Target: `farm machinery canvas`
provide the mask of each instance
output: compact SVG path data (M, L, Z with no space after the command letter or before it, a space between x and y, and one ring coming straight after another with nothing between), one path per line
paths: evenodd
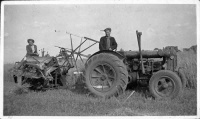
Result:
M71 42L71 49L64 48L60 47L60 54L56 57L48 57L44 58L36 57L27 58L23 63L18 63L22 66L15 68L14 78L18 84L22 85L26 82L35 82L31 85L40 85L41 88L48 87L66 86L68 78L67 75L69 69L74 67L77 68L76 62L78 57L83 61L82 57L86 57L87 61L85 62L84 81L83 81L86 85L88 90L98 96L108 98L113 96L117 96L123 93L126 89L127 85L134 86L141 83L146 85L153 97L158 98L174 98L180 94L182 90L185 86L186 82L185 76L181 68L177 67L177 51L172 47L164 47L166 48L150 51L142 50L141 45L141 38L142 32L136 31L139 49L138 51L113 51L107 50L99 51L90 56L84 55L83 52L92 46L100 42L86 37L81 37L81 42L79 46L73 49L72 38L73 34L69 33ZM95 42L93 44L81 51L80 48L87 40ZM59 61L59 57L61 57L62 61ZM86 39L83 42L82 39Z

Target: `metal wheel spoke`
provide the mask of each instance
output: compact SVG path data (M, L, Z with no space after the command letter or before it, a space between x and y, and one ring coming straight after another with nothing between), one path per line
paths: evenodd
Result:
M115 79L115 77L113 76L108 75L108 78L111 79Z
M97 85L101 85L101 83L98 79L96 82Z
M92 81L95 86L98 85L99 85L100 81L99 83L99 78L94 77L96 78L93 77Z
M158 88L159 93L160 92L164 89L160 86Z
M173 87L173 86L172 82L167 83L168 85L168 87Z
M101 65L103 69L103 72L106 73L106 71L104 65Z
M103 82L101 82L102 90L103 92Z
M161 87L160 90L160 92L164 92L166 89L167 88Z
M160 80L160 81L162 85L166 83L166 80L164 78Z
M90 76L93 78L101 78L101 76L95 75Z
M94 70L101 74L103 73L99 70L101 69L96 68Z
M95 81L94 81L93 85L94 83L93 87L98 88L99 85L100 87L101 83L98 79Z
M115 79L115 76L112 69L109 67L108 74L107 73L108 78ZM110 71L111 71L111 72L110 73Z
M109 86L110 88L112 85L113 84L109 81L107 81L107 83Z
M161 85L157 85L157 90L161 90L159 89L163 86Z
M109 67L108 73L110 74L110 70L112 74L113 72L113 70Z

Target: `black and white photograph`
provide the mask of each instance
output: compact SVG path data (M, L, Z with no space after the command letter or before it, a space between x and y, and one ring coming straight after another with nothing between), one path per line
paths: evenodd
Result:
M199 118L198 96L199 90L197 71L198 63L197 57L199 52L197 46L199 38L199 0L184 1L176 0L164 0L151 2L128 0L97 1L87 0L86 2L80 1L71 2L67 1L5 1L1 2L1 70L1 91L2 93L1 104L2 113L0 118L12 119L17 118L49 118L53 117L64 118L68 117L105 118L115 117L120 118L185 118L190 119Z

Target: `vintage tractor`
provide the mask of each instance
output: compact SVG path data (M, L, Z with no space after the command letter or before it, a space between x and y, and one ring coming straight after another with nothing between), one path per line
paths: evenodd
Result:
M144 84L146 83L152 96L156 98L170 98L170 99L174 98L180 94L185 84L185 79L181 69L178 69L177 64L177 58L176 51L170 47L166 47L161 50L145 51L141 49L141 38L142 32L136 31L137 39L138 41L139 51L116 51L118 52L112 51L100 51L95 53L89 57L85 65L85 81L88 88L91 92L99 96L107 98L113 96L117 96L124 92L128 84L134 85L142 82Z
M82 56L87 58L87 61L85 62L84 81L88 89L93 93L104 98L108 98L113 96L117 96L123 93L126 89L128 84L133 87L139 84L146 84L149 90L153 97L158 98L174 98L179 95L186 84L186 79L184 74L181 68L177 67L177 48L172 46L161 49L156 49L152 51L147 51L141 50L141 38L142 32L136 31L137 39L138 41L139 51L114 51L106 50L97 52L92 55L88 56L83 54L84 51L96 44L100 42L87 37L82 37L66 32L66 33L70 35L71 45L71 49L60 47L60 52L58 56L54 57L30 57L25 60L20 62L13 68L14 78L15 82L19 84L20 86L26 83L30 84L34 87L49 88L53 87L64 86L72 80L68 76L67 78L69 68L73 68L79 69L76 63L78 56L83 63L84 61ZM82 38L80 44L75 48L73 48L72 36L78 37ZM90 41L95 42L83 50L81 50L81 47L86 41ZM74 85L77 82L72 81Z

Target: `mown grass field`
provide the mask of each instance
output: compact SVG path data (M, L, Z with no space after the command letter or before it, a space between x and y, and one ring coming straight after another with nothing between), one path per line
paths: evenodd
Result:
M22 91L18 89L14 83L9 75L8 71L13 64L6 64L4 68L4 99L3 112L4 116L41 116L41 115L46 116L99 116L103 115L108 116L164 116L174 116L197 115L197 93L196 89L197 75L197 58L196 54L191 51L188 52L180 52L178 55L178 65L184 68L184 71L188 80L187 83L187 88L184 89L182 95L173 100L156 100L151 97L147 89L140 89L132 94L130 98L126 99L134 90L128 90L122 95L118 97L105 100L104 99L93 96L90 92L85 89L83 84L78 84L75 88L69 89L57 89L40 92L29 91L28 93Z

